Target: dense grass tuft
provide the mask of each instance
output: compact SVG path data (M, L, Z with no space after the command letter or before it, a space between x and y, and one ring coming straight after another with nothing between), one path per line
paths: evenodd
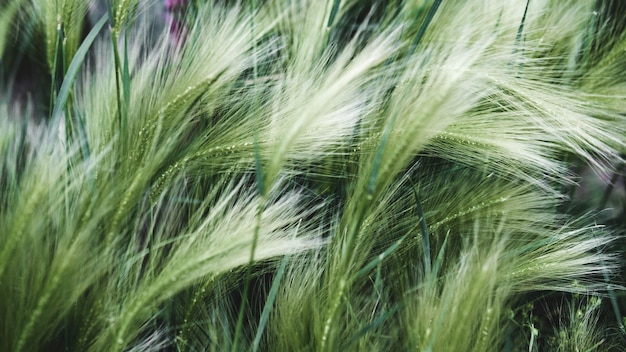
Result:
M623 219L624 209L614 208L612 219L604 209L619 202L626 145L626 40L625 9L616 1L485 1L349 0L181 1L167 8L153 1L27 0L0 4L0 293L0 351L152 351L163 350L342 351L346 350L493 351L616 351L624 340ZM609 179L602 188L587 190L578 185L582 175L593 173ZM575 198L586 192L602 193L600 205Z

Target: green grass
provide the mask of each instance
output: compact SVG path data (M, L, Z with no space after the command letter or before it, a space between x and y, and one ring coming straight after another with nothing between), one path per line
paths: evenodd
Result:
M193 1L188 5L179 39L164 28L160 1L112 1L99 22L85 26L86 1L30 0L0 4L0 325L1 351L225 351L397 351L619 351L624 342L624 223L618 217L606 218L608 204L620 204L626 137L626 32L622 17L609 15L624 9L613 1L377 1L337 0ZM574 198L583 169L611 177L608 185L592 189L601 203Z

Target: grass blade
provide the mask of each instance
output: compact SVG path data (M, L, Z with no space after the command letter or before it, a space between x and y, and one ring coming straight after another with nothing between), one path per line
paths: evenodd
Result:
M257 351L270 314L279 289L282 278L284 274L289 257L287 256L283 258L283 259L274 279L262 313L259 324L253 344L253 351L256 352Z
M423 209L420 200L419 196L414 188L412 188L415 199L416 205L416 209L420 218L420 226L422 234L422 239L424 256L424 260L425 272L427 276L430 275L431 269L431 265L430 242L429 238L430 236Z
M383 323L392 316L400 309L400 305L394 305L391 309L386 312L378 317L371 323L366 326L360 330L348 341L346 345L347 347L351 346L357 342L363 336Z
M412 55L421 41L427 29L439 8L441 4L442 0L435 0L433 4L430 8L423 23L422 23L414 40L412 44L410 49L409 54Z
M56 119L60 117L69 97L71 89L78 74L80 68L85 59L87 52L106 23L108 19L108 15L104 15L94 26L80 46L71 62L65 75L60 89L56 99L54 109L51 118Z
M375 258L357 272L354 277L355 280L361 277L366 274L375 267L379 265L382 261L398 248L403 241L407 235L406 235L394 242L394 243L382 253Z
M341 0L334 0L334 1L329 17L327 25L327 27L331 27L333 24L336 16L338 12L340 6Z

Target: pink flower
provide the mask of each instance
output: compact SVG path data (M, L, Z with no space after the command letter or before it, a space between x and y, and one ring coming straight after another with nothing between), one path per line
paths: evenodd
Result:
M187 0L165 0L164 3L165 3L165 7L168 12L170 12L176 9L176 8L180 8L184 7L187 3Z
M187 0L164 0L165 9L166 9L165 19L171 35L172 41L175 46L179 46L184 41L185 35L185 31L183 19L183 15L184 11L187 4Z

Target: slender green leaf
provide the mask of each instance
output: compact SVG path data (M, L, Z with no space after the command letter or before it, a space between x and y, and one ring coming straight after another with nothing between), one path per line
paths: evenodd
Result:
M282 278L284 274L289 257L284 257L273 281L267 298L263 309L253 344L253 351L255 352L258 350L259 346L263 333L265 329L277 295L280 285Z
M52 115L53 119L56 119L60 117L64 109L70 94L71 90L80 68L85 59L87 52L106 23L108 19L108 15L104 15L94 26L80 46L70 64L67 71L64 76L62 85L56 98Z

